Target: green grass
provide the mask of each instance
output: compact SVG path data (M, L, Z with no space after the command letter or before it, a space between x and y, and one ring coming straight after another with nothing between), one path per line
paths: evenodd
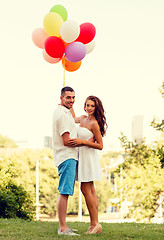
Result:
M8 219L0 219L0 239L13 240L38 240L43 239L50 240L59 239L63 240L68 239L73 239L86 240L93 239L91 240L100 239L109 240L107 239L116 240L130 240L139 239L150 240L148 239L156 240L160 240L164 239L164 224L149 224L127 223L102 223L103 230L102 234L92 235L85 235L85 233L89 227L89 223L79 222L69 222L67 226L78 229L80 236L65 236L57 234L58 224L57 222L37 222L33 221L31 222L18 219L14 220L15 219L6 220Z

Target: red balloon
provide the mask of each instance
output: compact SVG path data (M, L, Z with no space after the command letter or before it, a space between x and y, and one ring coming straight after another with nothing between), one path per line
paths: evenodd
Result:
M62 40L58 37L54 36L51 36L47 38L45 42L45 50L49 56L53 57L54 58L62 58L63 55L65 50L65 46Z
M95 36L96 32L96 29L94 25L90 23L84 23L80 25L80 32L79 37L75 40L81 42L84 44L86 44L92 41Z

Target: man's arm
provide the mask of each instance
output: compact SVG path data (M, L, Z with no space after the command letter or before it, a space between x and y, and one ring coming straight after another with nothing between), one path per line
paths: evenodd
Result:
M71 107L70 111L75 121L75 123L80 123L80 121L81 117L76 117L75 114L73 107L72 109Z
M67 143L71 140L70 136L70 133L69 132L65 132L62 136L64 146L71 146Z

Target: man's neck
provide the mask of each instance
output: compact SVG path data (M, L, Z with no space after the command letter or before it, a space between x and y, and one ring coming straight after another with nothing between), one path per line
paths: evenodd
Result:
M66 106L62 104L59 104L62 106L69 110L71 109Z

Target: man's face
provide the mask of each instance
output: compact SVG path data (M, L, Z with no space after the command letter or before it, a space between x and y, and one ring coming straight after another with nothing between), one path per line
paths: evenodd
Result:
M61 96L61 105L64 106L69 109L72 108L73 105L75 101L75 93L74 92L66 91L64 95L65 96Z

